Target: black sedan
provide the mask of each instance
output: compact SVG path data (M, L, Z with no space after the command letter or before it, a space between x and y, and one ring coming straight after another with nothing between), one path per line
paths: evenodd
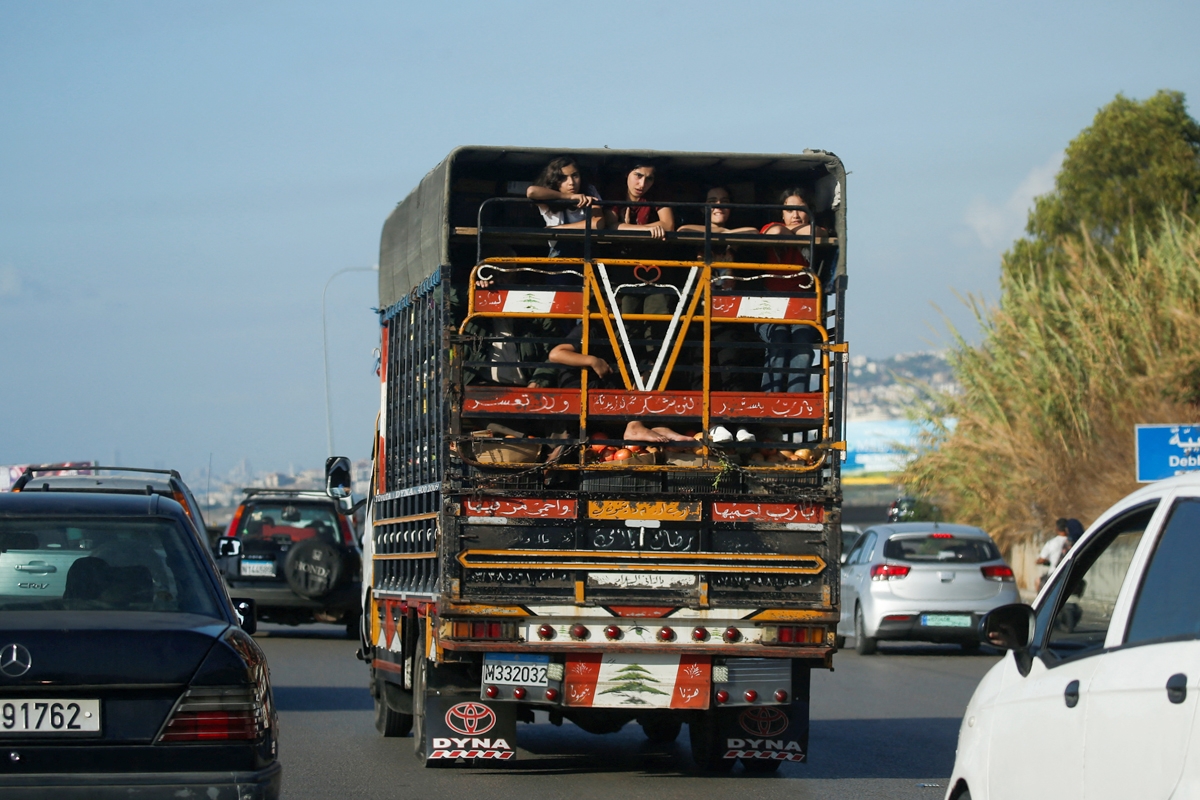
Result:
M160 496L26 492L0 495L0 796L88 798L127 797L277 798L282 771L277 758L277 722L264 655L246 630L180 504ZM242 616L253 626L252 608Z

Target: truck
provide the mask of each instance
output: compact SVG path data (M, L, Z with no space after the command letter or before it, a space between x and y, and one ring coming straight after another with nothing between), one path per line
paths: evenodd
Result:
M675 741L686 724L694 762L702 770L764 772L808 758L810 671L831 668L838 641L841 480L845 399L846 173L839 157L819 149L780 155L469 146L455 149L396 207L384 224L379 258L380 396L365 524L361 659L368 665L377 728L383 736L413 735L415 756L427 767L514 760L517 723L538 720L602 734L636 721L651 741ZM543 166L565 156L596 186L616 186L591 204L577 227L549 227L527 190ZM653 165L656 194L630 199L626 176ZM348 503L348 461L330 459L327 489ZM656 230L618 220L642 220L644 207L670 208L675 223ZM741 229L713 223L710 187L726 187L725 209ZM766 232L799 202L809 223ZM563 364L563 348L587 359ZM541 203L551 214L567 204Z

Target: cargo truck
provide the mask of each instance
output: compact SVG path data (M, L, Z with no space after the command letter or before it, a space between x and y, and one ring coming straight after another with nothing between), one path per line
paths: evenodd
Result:
M846 174L839 158L823 150L784 155L465 147L453 151L397 206L384 225L379 259L380 397L365 534L361 657L369 667L378 728L385 737L413 734L416 757L429 767L514 759L517 721L569 722L598 735L636 722L651 741L674 741L686 724L695 763L703 770L770 771L808 757L810 670L832 668L839 611L840 502L845 384ZM548 161L569 155L601 196L577 228L550 228L526 190ZM762 231L796 206L779 195L799 187L809 224L778 236ZM631 167L650 164L657 180L653 199L631 200L624 190ZM670 231L619 225L646 205L673 210ZM713 225L707 191L726 187L735 228ZM603 360L611 369L565 365L550 355L566 343L570 352ZM330 493L348 494L347 462L332 459ZM670 431L671 441L645 441L654 429Z

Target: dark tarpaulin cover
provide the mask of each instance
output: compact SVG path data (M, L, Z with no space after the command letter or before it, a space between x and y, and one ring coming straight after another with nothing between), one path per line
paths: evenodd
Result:
M705 153L465 146L458 148L425 176L415 190L396 207L386 222L382 234L379 264L379 300L381 309L387 309L409 294L440 267L449 263L449 205L452 179L470 176L470 164L490 165L504 163L527 165L527 180L531 180L545 163L558 155L569 155L599 163L612 163L638 157L650 157L667 167L695 170L712 169L715 181L726 171L764 171L774 183L811 181L814 170L824 166L829 178L817 184L817 206L828 208L833 204L835 186L840 188L840 201L836 208L836 234L839 238L838 275L845 275L845 219L846 199L844 167L836 155L822 151L810 151L795 155L778 154Z

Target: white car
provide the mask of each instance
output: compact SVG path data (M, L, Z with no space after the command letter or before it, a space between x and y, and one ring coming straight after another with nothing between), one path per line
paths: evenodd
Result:
M984 676L965 711L947 800L1003 800L1010 798L1181 800L1200 797L1200 718L1196 712L1200 686L1200 534L1200 473L1154 483L1130 495L1104 513L1060 563L1031 607L1018 604L996 610L981 622L981 637L1012 650Z
M933 522L877 524L863 532L842 564L841 589L842 616L838 627L839 647L848 635L854 637L856 651L864 656L875 652L879 640L911 640L958 643L970 651L979 647L978 624L982 616L996 607L1020 601L1012 569L1006 564L993 540L980 528Z

